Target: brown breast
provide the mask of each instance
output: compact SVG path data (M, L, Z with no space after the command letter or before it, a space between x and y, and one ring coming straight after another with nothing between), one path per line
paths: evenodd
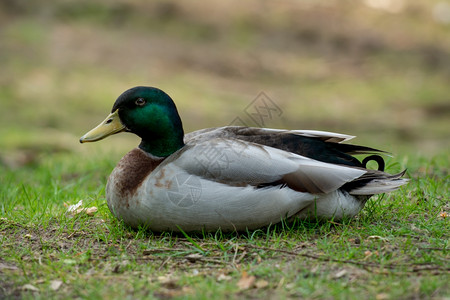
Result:
M149 173L150 173L166 158L152 157L139 148L135 148L124 156L119 162L111 175L110 181L114 180L116 191L123 197L128 197L134 194L145 179Z

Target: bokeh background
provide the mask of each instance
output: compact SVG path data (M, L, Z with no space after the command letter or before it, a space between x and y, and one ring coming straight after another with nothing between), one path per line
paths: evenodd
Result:
M271 119L267 126L279 128L325 130L357 135L356 143L388 150L401 156L416 155L428 156L447 155L450 144L450 2L439 0L368 0L228 1L144 1L132 0L110 1L74 0L53 1L0 0L0 162L12 168L35 163L40 156L61 153L80 155L112 151L122 155L138 143L138 139L129 134L117 135L99 143L80 145L78 138L105 118L115 100L124 90L137 85L150 85L163 89L175 100L187 131L230 124L237 117L245 116L244 110L263 91L282 111L282 115Z

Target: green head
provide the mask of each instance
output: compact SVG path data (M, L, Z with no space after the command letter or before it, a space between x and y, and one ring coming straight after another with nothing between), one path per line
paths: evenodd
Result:
M138 146L143 150L156 156L168 156L179 149L184 146L183 138L184 134L180 117L173 101L166 93L159 89L151 87L144 87L140 86L129 89L119 96L113 106L111 113L104 122L81 138L80 142L86 142L99 140L109 135L123 131L131 132L142 138L141 144Z

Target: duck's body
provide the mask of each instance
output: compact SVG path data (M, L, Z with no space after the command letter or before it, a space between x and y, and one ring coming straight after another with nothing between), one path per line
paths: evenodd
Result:
M112 113L99 127L85 135L80 141L94 141L116 132L127 130L139 134L143 139L140 147L132 150L120 161L108 180L106 194L109 208L114 215L132 227L145 226L154 231L173 230L177 231L214 230L221 229L225 231L253 229L278 222L285 218L296 216L303 218L311 217L340 219L345 216L354 216L361 210L369 197L374 194L392 191L408 181L400 178L403 174L392 175L376 170L369 170L350 154L381 152L374 149L340 143L354 137L340 134L317 131L294 131L240 127L226 127L206 129L187 134L183 140L181 122L170 98L161 91L153 88L137 87L126 92L117 100ZM142 110L147 105L147 111L168 112L173 122L166 122L167 118L157 114L158 128L149 133L144 130L154 115L149 115L140 121L135 120L145 115ZM176 126L178 131L168 139L165 131ZM379 166L383 169L381 158L376 156ZM170 102L168 108L162 98ZM163 102L166 109L159 109ZM145 104L140 103L140 99L145 99Z

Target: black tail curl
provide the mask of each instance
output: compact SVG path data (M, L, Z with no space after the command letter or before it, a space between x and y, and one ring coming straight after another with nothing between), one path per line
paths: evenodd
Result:
M367 168L367 163L371 161L375 161L377 163L378 167L378 171L384 171L385 167L385 162L383 158L381 156L377 155L370 155L362 160L362 164L364 168Z

